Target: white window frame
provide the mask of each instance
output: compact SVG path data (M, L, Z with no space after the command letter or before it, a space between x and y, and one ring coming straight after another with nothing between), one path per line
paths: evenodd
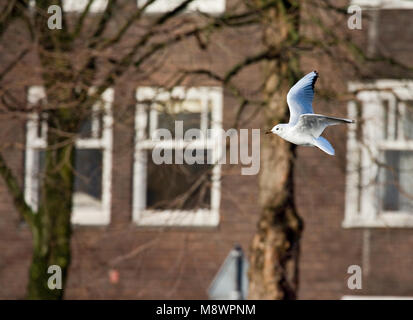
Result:
M101 207L97 208L89 206L86 207L79 204L74 193L73 202L73 209L71 217L72 224L87 225L106 225L110 224L111 202L112 164L113 128L113 122L112 107L114 96L114 92L112 88L108 88L102 95L102 100L104 112L102 119L102 136L98 139L99 122L97 118L92 119L92 137L88 138L77 138L75 145L77 149L102 149L102 184ZM39 182L35 170L35 156L36 150L47 148L47 124L44 120L41 125L42 127L42 135L38 138L38 114L34 113L29 116L26 126L26 143L25 166L25 185L24 192L26 203L36 212L38 208L37 202L39 189ZM31 86L28 91L28 100L29 104L33 105L46 98L45 89L41 86ZM92 107L95 109L99 108L99 102Z
M222 88L218 87L193 87L189 88L179 87L175 87L170 91L166 91L152 87L139 87L136 92L136 96L137 102L135 120L135 141L134 164L133 201L133 221L139 226L189 226L210 227L217 226L219 222L220 188L221 167L218 160L222 157L222 135L220 134L222 127L222 120L223 98ZM184 210L152 210L146 209L146 181L147 171L146 160L147 150L152 150L155 146L160 147L160 142L153 141L149 138L145 137L148 123L152 124L147 115L145 111L146 104L141 102L150 100L155 101L169 101L171 97L181 99L200 99L204 110L208 110L208 102L211 102L211 108L212 115L211 128L214 134L204 140L199 139L195 141L189 142L182 140L161 141L161 143L174 149L180 148L184 148L190 144L193 146L198 146L203 149L207 147L212 150L212 160L215 164L212 170L211 185L211 198L210 209ZM154 109L151 109L149 118L154 115ZM153 125L151 125L150 131L154 130ZM203 122L201 117L201 127Z
M408 0L352 0L350 5L357 5L366 9L413 9L413 2Z
M214 15L218 15L224 13L226 8L226 0L195 0L187 6L186 12L194 12L198 11L209 14ZM181 4L185 0L157 0L145 9L145 13L150 14L158 14L167 12L172 10ZM149 0L137 0L137 6L142 7Z
M346 228L359 227L413 227L413 213L388 211L380 212L377 196L377 185L373 182L378 176L379 165L372 160L378 158L381 150L391 149L396 150L413 150L413 140L405 140L400 125L398 127L398 139L389 137L385 138L382 135L384 131L383 124L383 108L379 107L384 100L389 100L389 110L395 110L397 102L401 107L401 113L403 113L404 100L413 100L413 81L407 80L387 80L383 79L367 83L355 82L350 82L348 86L349 91L355 93L360 105L361 118L363 123L363 143L358 142L356 136L356 127L362 123L350 125L348 129L347 150L346 201L345 216L342 226ZM349 101L348 106L348 117L357 119L357 105L356 101ZM388 133L395 128L388 126ZM389 117L395 113L389 112ZM391 124L395 122L387 121Z
M80 13L83 12L86 7L91 0L63 0L63 10L66 12L76 12ZM91 13L97 13L102 12L106 9L108 2L108 0L94 0L92 4L89 9L90 14Z

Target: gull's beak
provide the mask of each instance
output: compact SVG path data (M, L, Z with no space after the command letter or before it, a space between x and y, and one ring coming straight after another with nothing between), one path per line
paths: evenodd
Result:
M271 134L273 132L270 130L268 130L264 133L267 134Z

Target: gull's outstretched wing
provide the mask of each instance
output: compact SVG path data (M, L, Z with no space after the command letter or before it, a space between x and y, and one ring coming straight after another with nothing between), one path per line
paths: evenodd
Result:
M301 114L299 118L297 125L297 129L306 133L310 134L316 138L320 136L326 127L328 126L346 123L354 123L355 121L353 120L341 118L330 117L318 114Z
M312 71L297 82L289 91L287 95L287 102L289 107L290 113L290 117L289 124L296 124L301 114L306 114L313 113L312 103L314 96L314 86L317 79L318 75L317 71Z

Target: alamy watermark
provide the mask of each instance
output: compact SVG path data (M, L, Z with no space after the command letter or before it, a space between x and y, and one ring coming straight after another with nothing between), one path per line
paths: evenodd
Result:
M352 275L348 278L347 283L347 287L351 290L358 289L358 290L362 289L362 271L360 266L358 265L350 265L347 270L347 273Z
M62 29L62 9L60 6L56 5L52 5L48 7L48 14L52 14L48 19L47 24L49 29L53 30L56 29Z
M362 8L357 5L350 5L347 9L347 13L352 15L347 19L347 25L350 30L355 30L353 29L362 30ZM52 5L48 7L48 14L52 14L48 19L47 25L49 29L53 30L56 29L62 29L62 8L57 5Z
M249 129L240 129L239 132L235 129L230 129L226 131L222 129L207 129L206 132L197 128L193 128L183 132L183 121L175 121L174 126L175 138L170 130L163 128L156 129L153 133L151 139L154 144L152 151L152 159L155 164L204 164L216 165L225 164L242 164L241 175L257 175L260 169L260 129L251 129L251 141L249 141ZM227 141L229 138L229 144L227 149Z
M355 30L353 29L361 30L362 28L362 10L360 6L356 5L352 5L347 8L347 13L349 14L353 14L348 18L347 23L347 25L350 30Z
M47 285L50 290L54 290L56 289L61 290L62 288L62 271L60 266L56 265L51 265L50 267L49 265L47 272L48 274L52 274L48 279Z

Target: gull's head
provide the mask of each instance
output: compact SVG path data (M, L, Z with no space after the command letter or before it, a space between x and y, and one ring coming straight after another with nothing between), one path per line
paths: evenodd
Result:
M275 126L268 132L266 133L272 133L277 135L283 137L286 131L286 128L287 124L279 124Z

